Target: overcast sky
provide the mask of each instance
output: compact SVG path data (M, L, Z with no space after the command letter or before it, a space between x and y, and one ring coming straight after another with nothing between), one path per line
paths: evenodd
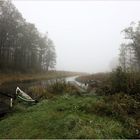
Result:
M29 22L34 23L40 32L44 33L48 32L48 36L53 40L56 47L57 58L57 62L56 69L61 70L79 71L92 73L96 72L109 71L110 69L110 64L115 60L119 53L119 47L121 43L122 39L121 31L126 27L128 27L132 21L136 21L140 20L140 1L78 1L45 1L35 0L31 1L15 0L13 2L14 4L22 14L25 19Z

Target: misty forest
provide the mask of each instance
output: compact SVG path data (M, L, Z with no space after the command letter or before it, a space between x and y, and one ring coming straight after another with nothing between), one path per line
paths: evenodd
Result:
M52 38L48 37L48 32L44 33L40 32L34 23L27 22L27 21L13 3L14 1L6 0L4 1L0 1L0 139L71 139L125 139L129 138L134 139L140 138L140 22L135 22L131 21L130 26L127 26L120 31L123 36L123 40L118 47L118 63L108 72L99 71L96 73L91 73L80 71L62 70L58 70L56 66L57 62L57 56L56 45ZM80 50L74 53L80 54Z
M12 3L8 2L1 1L0 18L0 43L1 41L0 50L0 67L1 71L8 71L8 70L24 72L29 71L37 71L48 70L48 67L53 68L55 64L55 56L56 58L54 45L52 40L47 37L47 32L46 35L41 34L37 29L34 24L28 23L22 16L20 12L16 9Z

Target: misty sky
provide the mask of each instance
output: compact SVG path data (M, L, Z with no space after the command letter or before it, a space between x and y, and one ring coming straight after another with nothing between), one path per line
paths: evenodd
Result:
M34 23L40 32L44 33L48 32L48 36L53 40L56 47L57 58L57 62L56 69L61 70L79 71L86 72L95 73L93 72L109 71L112 64L115 60L119 53L119 47L121 43L123 37L121 34L121 32L124 28L129 26L132 21L136 21L140 20L140 1L78 1L40 1L41 0L35 1L36 0L30 1L17 0L13 1L14 4L22 14L25 19L29 22Z

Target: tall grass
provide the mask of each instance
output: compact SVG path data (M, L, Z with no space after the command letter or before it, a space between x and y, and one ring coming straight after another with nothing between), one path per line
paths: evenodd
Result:
M69 83L68 83L64 80L55 80L50 84L47 85L49 86L44 86L40 85L38 86L34 86L30 87L27 91L34 99L38 100L49 99L54 97L55 96L66 94L74 95L78 95L79 93L79 92L74 86Z
M37 80L41 80L46 79L46 80L55 78L59 78L71 76L80 75L80 73L73 72L61 71L47 71L49 72L35 73L17 73L19 72L13 73L15 72L9 73L0 73L0 84L7 82L20 81L28 81Z

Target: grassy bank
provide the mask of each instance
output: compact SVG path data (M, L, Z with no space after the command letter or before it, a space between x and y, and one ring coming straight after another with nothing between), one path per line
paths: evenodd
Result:
M45 100L41 102L34 106L24 109L18 106L18 111L16 106L15 112L16 111L13 115L12 115L0 121L0 138L56 138L130 138L131 134L128 130L126 126L125 126L115 118L111 118L106 116L102 116L89 112L87 113L86 109L90 107L97 102L103 99L101 98L103 97L95 97L97 96L89 97L71 96L67 95L63 95L55 98L51 100Z
M75 72L59 71L48 71L50 72L40 73L28 73L24 74L20 73L0 73L0 84L7 82L15 81L19 81L32 80L41 80L45 79L60 78L70 76L81 75L82 73Z
M7 138L44 138L84 138L97 138L110 138L140 138L140 125L139 113L140 105L139 101L135 100L132 96L122 92L117 93L113 94L104 94L105 90L100 91L101 87L97 87L98 90L90 91L84 94L78 91L75 87L68 83L62 80L58 81L48 86L33 86L29 88L27 93L29 93L35 97L39 102L39 103L33 106L30 106L20 101L14 102L13 112L5 117L0 121L0 138L6 139ZM95 93L89 94L92 92L91 91Z

